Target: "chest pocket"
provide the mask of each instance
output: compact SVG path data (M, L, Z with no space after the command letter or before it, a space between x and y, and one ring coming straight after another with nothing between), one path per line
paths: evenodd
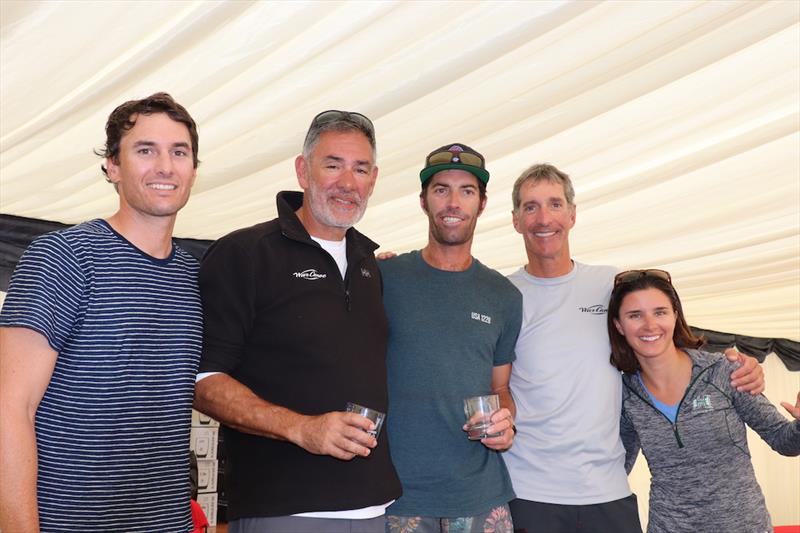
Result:
M744 424L738 415L730 397L711 384L706 383L704 387L698 387L684 402L679 421L679 427L684 424L691 429L693 440L699 440L694 444L705 445L716 443L727 446L733 444L747 454L746 441L746 433Z

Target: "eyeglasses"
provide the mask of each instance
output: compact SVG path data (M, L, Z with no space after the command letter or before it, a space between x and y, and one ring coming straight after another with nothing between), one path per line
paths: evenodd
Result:
M316 115L312 121L311 127L318 126L331 122L338 121L345 121L353 123L362 128L366 129L374 135L374 126L371 120L361 113L336 110L327 110Z
M426 167L443 164L452 163L455 157L456 162L460 162L464 164L481 168L485 168L485 164L483 158L477 154L465 151L454 151L444 150L428 155Z
M658 269L640 269L636 270L630 270L621 272L614 277L614 289L621 284L631 282L644 277L655 277L666 281L671 284L671 276L667 271Z

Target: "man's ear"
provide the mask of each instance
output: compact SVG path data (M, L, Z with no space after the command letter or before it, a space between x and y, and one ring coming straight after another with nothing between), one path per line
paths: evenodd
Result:
M512 223L514 228L517 232L521 234L523 233L523 229L521 227L521 222L519 219L518 212L513 209L512 210L511 212L512 216Z
M309 185L307 173L308 171L308 163L302 154L296 157L295 162L295 167L297 179L299 184L303 190L308 189Z
M488 198L488 195L484 195L484 196L481 200L477 216L480 216L484 210L486 206Z
M367 198L371 197L375 187L379 171L378 167L377 166L373 166L373 168L371 172L371 183L369 189L367 193Z
M107 157L105 163L106 161L106 172L108 181L115 184L119 183L120 179L120 174L119 161L115 161L115 158L111 157Z
M571 209L571 214L570 219L571 223L570 228L574 227L576 220L576 216L577 206L572 204Z

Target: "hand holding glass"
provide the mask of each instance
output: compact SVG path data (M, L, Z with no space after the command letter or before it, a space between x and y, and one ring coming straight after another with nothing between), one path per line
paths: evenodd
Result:
M376 427L373 430L365 431L377 439L381 429L383 422L385 418L385 414L379 411L350 402L346 403L346 411L358 414L368 419L374 423Z
M468 436L469 440L480 440L484 438L500 436L503 433L489 434L487 432L488 428L492 425L491 415L499 409L499 398L497 394L471 397L464 399L464 412L465 412Z

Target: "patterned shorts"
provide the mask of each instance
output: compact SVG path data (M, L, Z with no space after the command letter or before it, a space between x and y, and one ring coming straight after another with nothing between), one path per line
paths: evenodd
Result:
M386 515L386 533L513 533L513 525L508 505L504 505L493 508L487 513L475 516L452 518L421 517L413 517L390 515Z

